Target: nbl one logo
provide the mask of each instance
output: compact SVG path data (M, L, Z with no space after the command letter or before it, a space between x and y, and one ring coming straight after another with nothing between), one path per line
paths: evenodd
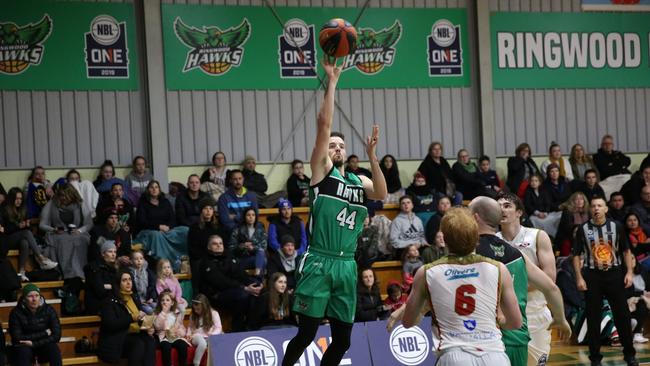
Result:
M230 28L223 30L215 26L203 27L199 29L185 25L178 16L174 22L174 27L175 33L179 40L191 49L187 54L186 60L183 68L183 72L187 72L198 67L204 72L209 75L221 75L229 71L232 66L239 66L243 58L244 50L243 45L249 38L251 31L251 26L246 17L239 26Z
M301 19L295 18L285 22L283 33L279 36L279 61L282 78L314 78L317 76L315 71L316 65L316 52L314 38L314 24L308 25Z
M460 26L456 25L445 19L440 19L432 27L431 35L427 37L428 51L429 76L458 76L462 75L462 53L460 41Z
M274 366L278 365L278 358L275 350L272 344L263 338L257 337L248 337L239 343L236 348L234 355L234 361L236 366L259 366L263 365Z
M427 336L422 329L417 326L407 329L400 325L391 332L389 343L391 352L395 359L404 365L419 365L429 356L429 344Z
M99 15L92 20L90 27L90 32L85 33L85 45L87 78L128 78L128 51L126 37L126 23L122 22L118 23L114 18L108 15Z
M386 66L392 65L396 52L395 46L401 37L402 31L402 25L397 19L390 28L385 28L378 32L371 28L359 28L357 43L357 47L355 52L345 57L343 65L343 71L355 66L359 71L365 74L372 75L379 73Z
M0 23L0 72L11 75L15 75L21 73L27 69L30 64L39 65L42 59L44 49L43 44L51 33L52 27L52 21L49 15L45 14L38 24L30 23L24 26L20 26L12 22L8 22Z

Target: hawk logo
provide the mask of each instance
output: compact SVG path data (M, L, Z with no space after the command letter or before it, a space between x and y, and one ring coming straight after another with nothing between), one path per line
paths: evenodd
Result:
M27 69L30 64L39 65L42 59L44 49L43 44L51 33L52 27L52 21L49 15L45 14L41 20L36 24L30 23L21 27L12 22L0 23L0 72L11 75L15 75L21 73Z
M229 71L232 66L239 66L243 58L244 50L243 45L249 38L251 31L251 26L246 17L239 26L230 28L223 30L215 26L203 27L199 29L185 25L178 16L174 22L174 29L177 37L187 46L192 49L188 52L184 67L182 72L187 72L198 67L204 72L209 75L221 75Z
M343 67L343 71L355 66L362 73L369 75L377 74L386 66L391 66L395 58L396 50L394 47L400 39L402 32L402 25L397 19L390 28L385 28L378 32L371 28L360 28L355 52L345 57Z

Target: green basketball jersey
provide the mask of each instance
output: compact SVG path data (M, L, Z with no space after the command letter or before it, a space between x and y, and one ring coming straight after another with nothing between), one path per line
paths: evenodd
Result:
M522 325L519 329L511 330L502 330L503 337L503 341L506 346L511 345L527 345L530 339L527 325L526 310L528 291L528 277L524 258L522 253L517 249L513 247L506 242L494 235L483 234L480 237L476 253L498 261L505 265L512 277L514 290L518 303L522 317Z
M310 208L309 229L309 246L314 249L321 250L340 255L353 255L356 249L357 240L363 228L363 223L367 215L367 209L364 205L364 191L360 178L354 174L347 172L343 177L337 168L333 167L327 176L320 182L309 189Z

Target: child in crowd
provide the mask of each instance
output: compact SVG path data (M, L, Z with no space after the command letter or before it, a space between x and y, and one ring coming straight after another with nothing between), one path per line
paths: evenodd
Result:
M388 297L384 301L384 310L390 310L390 314L391 313L398 309L407 302L407 295L402 291L402 287L398 281L393 280L388 283L387 291Z
M142 311L148 315L152 314L156 305L157 294L156 285L156 275L152 270L148 268L148 264L141 250L132 251L131 258L131 266L130 268L133 275L133 284L138 294L142 304Z
M404 252L402 260L403 272L403 279L405 291L408 292L413 282L413 279L416 272L423 264L418 249L415 245L409 245Z
M154 327L157 339L162 356L163 366L171 366L171 349L176 348L178 359L178 365L185 365L187 358L187 350L189 343L185 338L186 334L186 330L183 324L184 312L179 309L174 295L168 290L163 290L160 294L155 312Z
M427 247L423 249L421 258L424 263L430 263L434 261L439 259L448 254L448 250L445 243L443 234L440 230L435 234L434 245Z
M158 261L157 268L157 273L158 277L156 283L156 290L159 295L165 290L169 290L175 298L179 310L183 313L187 307L187 301L182 296L182 290L179 282L174 275L170 261L163 258Z
M193 366L199 366L207 348L207 337L223 333L222 330L221 320L218 312L210 307L208 298L202 294L198 294L192 301L192 311L190 317L189 324L186 336L186 339L192 343L196 348L193 360Z
M490 157L484 155L479 158L479 162L477 174L478 177L483 183L487 193L490 195L498 193L501 189L501 182L495 170L491 169L490 162Z

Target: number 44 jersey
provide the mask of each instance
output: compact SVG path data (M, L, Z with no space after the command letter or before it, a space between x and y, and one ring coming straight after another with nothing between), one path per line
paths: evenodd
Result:
M485 352L501 352L505 350L501 332L497 325L497 309L500 297L500 275L499 266L497 262L474 253L466 256L460 257L449 255L425 266L427 290L432 307L432 313L434 346L439 352L455 347L460 347L465 351L479 355Z
M355 252L358 237L363 229L363 223L367 215L367 209L364 205L364 191L360 178L354 174L347 172L344 177L337 168L333 167L329 174L321 182L309 188L310 208L309 228L310 238L309 243L311 247L328 251L333 253L348 254Z

